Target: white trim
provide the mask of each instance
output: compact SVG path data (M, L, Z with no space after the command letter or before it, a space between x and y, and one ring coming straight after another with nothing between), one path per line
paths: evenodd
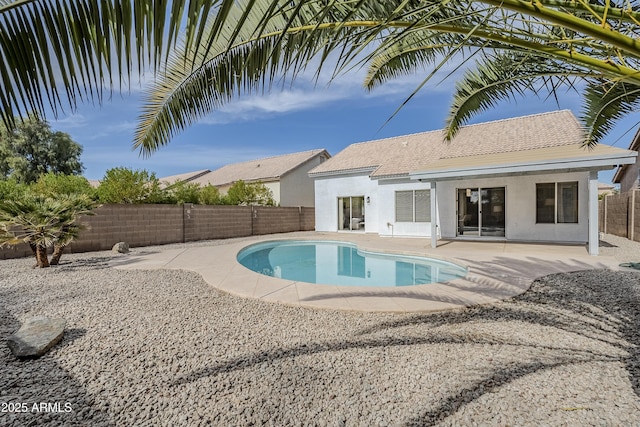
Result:
M589 173L589 187L588 192L589 196L588 205L589 216L588 221L588 251L590 255L598 256L599 250L598 216L598 174L596 170Z
M437 198L436 181L432 181L430 184L430 190L431 218L431 247L436 249L438 240L437 231L438 226L437 205Z
M409 175L411 179L422 180L432 180L436 178L457 178L461 177L517 173L546 171L562 169L584 168L603 169L608 169L618 164L635 164L637 153L621 155L619 154L612 155L600 156L596 159L588 157L583 157L561 160L554 160L534 162L535 163L526 162L477 166L436 171L427 171L411 172Z
M374 172L379 166L370 166L368 167L357 168L351 169L340 170L317 172L309 172L308 175L309 177L314 178L329 176L358 174Z

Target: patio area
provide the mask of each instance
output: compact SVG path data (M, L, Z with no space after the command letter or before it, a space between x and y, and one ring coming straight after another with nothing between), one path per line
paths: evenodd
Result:
M234 295L295 306L354 311L379 312L430 312L491 303L510 298L525 292L535 279L549 274L598 269L618 269L619 261L612 256L589 256L584 245L554 245L515 243L500 241L440 241L437 248L430 248L430 239L416 238L391 238L359 233L298 232L213 242L190 245L135 249L133 253L112 260L110 265L122 269L172 269L195 271L211 286ZM369 251L424 256L450 261L468 268L468 276L450 282L403 287L380 288L321 285L305 283L265 276L251 271L239 264L236 259L237 252L251 244L268 240L284 240L289 239L314 240L337 240L355 243L361 249Z

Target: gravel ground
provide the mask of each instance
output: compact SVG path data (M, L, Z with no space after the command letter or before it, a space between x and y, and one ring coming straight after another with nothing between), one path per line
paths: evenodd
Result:
M249 426L627 426L640 425L640 272L591 271L548 276L536 281L528 292L514 299L481 307L430 314L386 314L341 312L290 307L232 296L208 287L196 273L174 271L126 271L111 269L107 263L115 254L104 252L63 256L63 265L41 270L30 268L34 261L25 259L0 262L0 425L129 426ZM39 360L15 360L6 345L6 339L26 318L37 315L60 316L68 320L64 340ZM640 245L606 236L603 249L623 261L640 261ZM15 413L16 404L28 412ZM39 412L40 403L51 404Z

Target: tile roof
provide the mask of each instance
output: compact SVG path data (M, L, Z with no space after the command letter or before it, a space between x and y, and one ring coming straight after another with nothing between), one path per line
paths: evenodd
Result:
M331 157L325 149L315 149L307 151L288 154L243 162L227 165L191 181L203 185L210 184L216 186L226 185L241 180L249 182L262 181L272 181L278 179L290 171L296 168L315 157L323 153L327 158Z
M171 185L179 181L191 182L191 181L208 173L211 172L208 168L204 170L201 170L174 175L163 177L158 179L162 184L167 185Z
M568 145L581 144L584 140L584 132L579 122L569 110L552 112L495 121L462 127L451 142L445 141L441 130L420 133L352 144L310 172L311 176L345 173L367 169L372 169L371 178L406 176L412 171L427 169L431 163L445 159L494 154Z

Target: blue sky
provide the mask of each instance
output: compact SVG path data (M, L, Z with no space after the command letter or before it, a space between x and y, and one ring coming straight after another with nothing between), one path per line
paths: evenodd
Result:
M451 79L439 84L429 84L415 97L385 126L386 121L419 83L421 76L403 78L389 83L369 92L362 88L362 72L353 72L335 80L330 86L323 83L314 86L309 79L302 78L284 89L277 88L264 95L244 96L204 118L197 124L176 136L170 143L147 158L142 158L137 151L132 151L132 141L144 89L135 86L128 94L115 93L100 106L81 105L75 113L48 118L53 128L70 134L74 140L83 146L84 151L81 159L85 167L85 176L90 179L101 179L108 168L125 167L150 171L161 177L203 169L215 169L230 163L324 147L333 155L352 143L443 128L455 81ZM579 96L574 92L560 93L560 106L553 99L545 100L532 95L514 102L505 102L473 119L474 123L570 108L578 117L580 113ZM619 124L604 142L625 149L634 135L637 117L629 117ZM600 172L600 182L611 182L612 172Z

